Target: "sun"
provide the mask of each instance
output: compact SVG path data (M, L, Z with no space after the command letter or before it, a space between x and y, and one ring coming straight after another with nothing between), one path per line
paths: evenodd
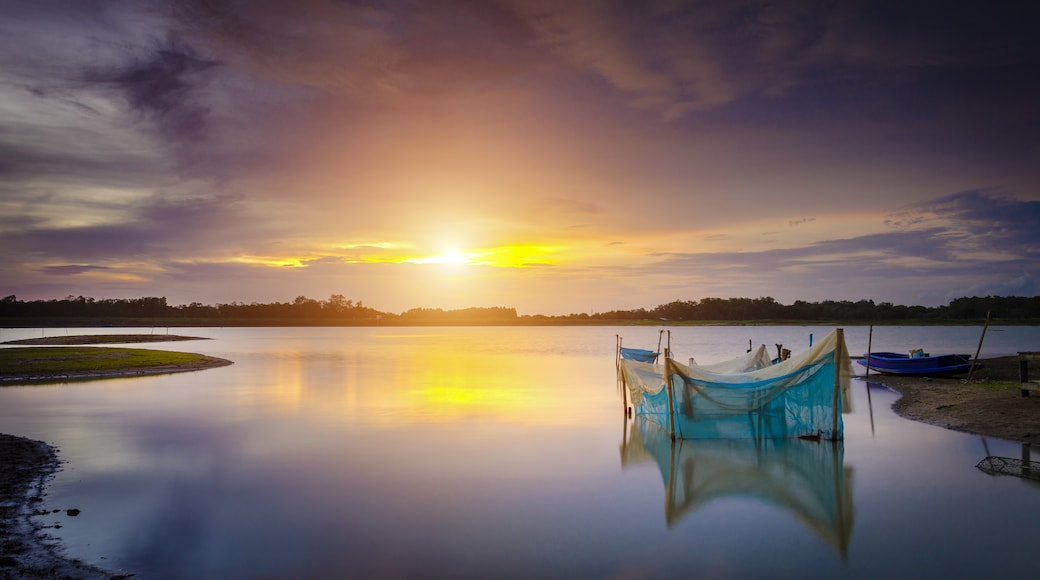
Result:
M473 263L472 259L468 256L456 250L447 250L441 254L432 256L417 258L412 258L405 261L418 264L432 264L455 265L464 265Z
M449 250L441 255L434 258L436 261L435 263L449 264L452 265L461 265L470 263L469 258L460 252L453 250Z

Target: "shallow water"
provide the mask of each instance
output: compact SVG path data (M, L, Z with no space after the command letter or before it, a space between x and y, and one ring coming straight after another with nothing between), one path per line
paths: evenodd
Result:
M45 440L59 447L66 464L48 489L47 509L80 508L77 518L58 513L42 518L72 557L146 578L420 577L656 577L984 577L1031 572L1040 503L1040 485L1022 478L989 476L974 467L987 454L1020 458L1021 445L961 434L900 419L890 409L896 394L858 380L842 444L780 444L755 447L683 443L679 450L632 436L639 426L623 421L614 372L615 334L628 346L655 348L660 330L650 327L550 327L542 328L208 328L170 330L214 340L143 345L211 354L236 361L232 366L188 374L0 389L0 431ZM823 327L675 327L670 334L676 357L710 364L745 352L748 340L800 350L832 329ZM981 327L877 327L872 338L873 350L975 353ZM1040 349L1038 327L996 327L986 335L982 358ZM868 328L849 327L846 340L853 355L867 351ZM64 330L3 330L0 341L59 333Z

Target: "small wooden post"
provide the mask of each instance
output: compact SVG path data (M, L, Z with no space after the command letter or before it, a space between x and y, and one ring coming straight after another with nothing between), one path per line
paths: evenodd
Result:
M1028 358L1022 355L1024 354L1019 352L1019 368L1021 388L1021 395L1028 398L1029 394L1028 384L1029 382Z
M1034 384L1030 382L1028 366L1029 362L1035 362L1040 361L1040 352L1018 352L1019 362L1019 367L1021 396L1026 397L1030 396L1030 391L1035 389Z

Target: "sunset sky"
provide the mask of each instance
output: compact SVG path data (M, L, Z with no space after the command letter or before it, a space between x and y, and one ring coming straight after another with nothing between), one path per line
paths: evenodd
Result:
M170 304L291 301L299 294L321 300L335 293L388 313L417 307L515 306L520 314L561 314L651 307L676 300L771 296L781 302L860 299L935 307L960 296L1037 295L1040 289L1040 9L1032 2L815 1L575 2L530 0L352 1L330 0L36 1L0 0L0 293L22 299L167 297Z

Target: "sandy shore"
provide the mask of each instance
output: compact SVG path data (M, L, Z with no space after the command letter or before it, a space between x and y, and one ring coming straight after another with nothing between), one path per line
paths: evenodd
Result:
M906 418L963 432L1024 443L1040 442L1040 393L1025 398L1020 394L1017 356L985 360L985 368L976 371L970 384L961 376L946 378L930 378L871 375L868 381L888 386L903 395L892 407L898 414ZM54 449L41 442L0 434L0 574L1 578L117 578L121 577L63 557L34 518L46 483L59 466Z

